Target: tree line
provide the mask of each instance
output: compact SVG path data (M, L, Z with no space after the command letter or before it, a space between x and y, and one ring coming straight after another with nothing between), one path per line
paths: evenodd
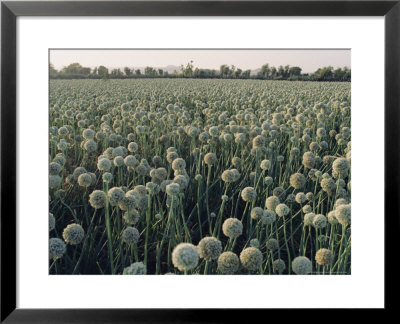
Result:
M179 71L175 70L172 74L160 68L155 68L148 66L143 70L126 67L122 70L119 68L109 69L102 65L94 68L84 67L78 63L73 63L57 71L50 62L49 71L50 79L117 79L140 78L208 78L231 79L249 79L272 80L307 81L351 81L351 70L347 67L334 69L332 66L323 67L318 69L313 73L302 73L301 67L287 65L276 67L265 64L254 74L249 70L243 70L237 67L224 64L220 66L219 70L213 69L205 69L194 67L192 60L185 65L181 65Z

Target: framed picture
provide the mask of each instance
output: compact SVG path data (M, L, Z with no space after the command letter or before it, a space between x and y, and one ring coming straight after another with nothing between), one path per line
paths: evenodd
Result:
M136 321L185 322L234 320L236 309L323 308L392 308L394 301L388 296L398 282L391 260L397 251L393 238L399 234L398 216L399 110L400 4L396 1L216 1L36 2L4 1L1 6L1 88L1 322L121 322ZM323 287L324 298L315 298Z

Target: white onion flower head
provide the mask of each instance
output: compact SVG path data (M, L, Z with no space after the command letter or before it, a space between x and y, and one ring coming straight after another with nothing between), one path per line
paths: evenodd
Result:
M334 258L333 253L329 250L325 248L321 248L316 252L315 259L318 264L324 266L331 264L332 264Z
M310 260L307 257L303 256L298 256L300 257L296 257L292 262L292 269L295 274L300 275L306 275L312 272L312 264Z
M317 214L313 219L313 224L314 228L319 229L325 228L327 224L327 219L324 215L320 214Z
M146 266L142 263L144 262L135 262L128 267L124 268L123 273L123 275L146 275L147 271Z
M310 213L305 214L304 219L304 226L313 226L313 221L315 217L315 214L310 212Z
M76 245L82 242L83 239L85 234L84 230L81 225L77 224L69 224L64 230L62 234L64 241L68 244L72 245Z
M224 222L222 226L222 230L225 236L230 237L228 238L234 239L238 237L242 234L243 230L243 226L242 222L238 219L234 218L227 218Z
M267 198L265 203L265 207L269 210L275 211L276 207L280 204L280 201L278 197L274 196L271 196Z
M207 153L204 157L204 163L208 165L214 165L216 163L217 159L217 157L215 153Z
M218 264L218 271L219 271L223 274L233 274L238 271L240 263L238 257L235 253L231 252L223 252L219 257L217 262Z
M302 192L298 192L300 193L297 193L295 197L295 201L299 204L303 204L307 199L305 194Z
M276 220L276 215L274 211L270 210L265 210L264 209L263 214L260 218L261 223L264 225L269 225L275 222Z
M263 256L260 250L256 248L252 247L251 247L244 249L240 254L240 260L244 268L248 270L253 271L258 270L262 264L263 260Z
M92 185L92 178L89 173L85 173L80 175L79 174L78 181L79 186L86 187L86 188Z
M107 198L107 197L104 191L98 190L94 190L89 196L89 202L92 207L96 209L104 208L106 204Z
M250 202L254 201L257 197L257 193L255 189L252 187L246 187L242 190L241 195L242 199L246 202Z
M138 230L136 228L132 227L128 227L124 229L121 236L123 241L128 244L136 244L139 240L140 235Z
M260 167L261 169L265 171L269 170L271 167L271 162L268 160L263 160L262 162L261 160Z
M113 179L113 175L111 173L107 172L105 172L102 177L104 183L111 183L111 182Z
M335 210L335 214L336 218L341 225L345 226L350 225L351 221L351 205L349 204L345 204L347 205L339 205Z
M254 207L251 211L250 215L252 219L257 220L259 220L262 216L264 212L264 210L262 208L258 207Z
M214 260L218 258L222 251L222 245L220 241L217 238L213 237L203 237L199 242L197 248L198 253L200 258L210 261L210 260Z
M301 189L305 186L306 182L306 179L303 174L299 173L295 173L290 176L290 185L295 189Z
M334 209L333 211L330 211L327 216L328 222L332 225L337 225L338 223L338 221L335 214L335 213Z
M179 170L184 170L186 167L186 163L184 159L180 158L177 158L173 160L172 164L172 168L174 171Z
M49 243L49 258L52 259L57 259L62 257L66 251L66 245L61 239L57 238L50 238Z
M97 165L98 170L105 172L109 171L110 170L112 165L110 160L107 158L101 158L103 159L99 159Z
M172 261L173 265L181 271L186 271L194 269L198 264L199 259L199 255L196 248L193 244L187 243L181 243L175 247L172 253Z
M272 262L273 271L275 272L279 272L277 273L282 274L285 269L286 269L286 265L284 261L281 259L277 259Z
M260 243L258 239L256 238L250 240L250 245L251 247L260 248Z
M125 192L119 187L112 187L108 192L108 194L109 202L111 206L116 206L123 200L125 196Z
M49 178L49 188L52 189L56 188L60 186L62 180L60 176L56 175L50 175Z
M280 217L282 217L288 215L290 211L290 209L286 204L282 204L282 203L278 205L275 210L276 214Z

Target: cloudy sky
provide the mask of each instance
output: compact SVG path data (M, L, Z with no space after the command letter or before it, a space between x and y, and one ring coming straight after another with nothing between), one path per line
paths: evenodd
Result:
M77 62L86 67L93 67L103 65L109 68L134 67L143 67L147 66L156 67L165 67L169 65L179 66L192 60L195 67L203 68L218 69L221 64L233 65L244 70L249 69L253 70L261 67L263 64L268 63L272 66L286 65L297 66L301 67L304 73L313 72L319 68L325 66L342 67L346 66L351 68L351 57L350 50L263 50L161 50L60 50L50 50L50 61L54 66L58 70L72 63Z

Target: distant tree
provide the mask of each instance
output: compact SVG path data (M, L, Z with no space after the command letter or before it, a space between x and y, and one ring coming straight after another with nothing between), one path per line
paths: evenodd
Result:
M238 67L234 73L235 78L240 78L242 73L242 70L239 68Z
M243 72L242 73L243 78L247 78L246 79L250 78L251 70L247 69L249 70L246 70Z
M51 62L49 65L49 77L52 78L56 78L58 74L58 71L55 69L53 64Z
M328 66L328 67L319 68L314 74L315 78L320 81L329 81L333 79L333 68L332 66Z
M139 76L141 75L141 70L140 69L136 69L135 72L136 75Z
M158 69L158 72L159 76L163 76L164 74L164 73L163 69Z
M276 68L277 67L272 67L271 66L270 71L271 78L275 78L277 76L277 72L278 72Z
M109 69L104 66L99 66L97 70L98 75L103 78L108 78L109 74Z
M129 77L130 76L132 75L132 71L129 67L125 67L124 70L125 75Z
M265 64L261 67L261 71L262 75L265 79L269 79L271 70L270 69L269 64Z
M184 77L192 77L194 72L193 60L192 60L185 65L187 66L181 65L181 71Z
M289 76L300 76L301 74L302 69L299 67L293 66L295 67L290 67L289 70Z

